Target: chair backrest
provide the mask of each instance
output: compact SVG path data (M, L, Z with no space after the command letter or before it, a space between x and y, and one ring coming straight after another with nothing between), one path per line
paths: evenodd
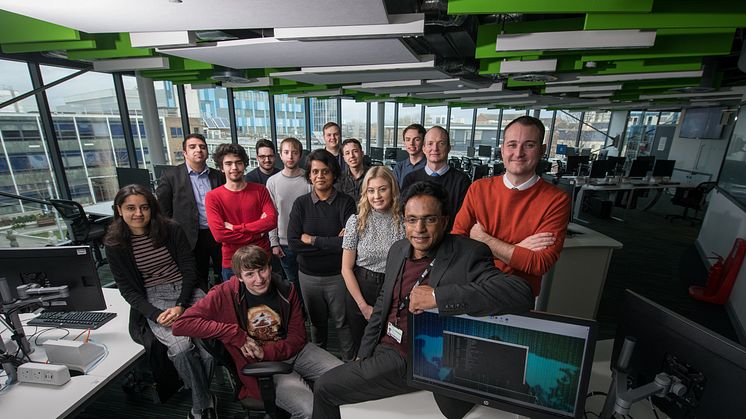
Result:
M229 374L231 383L230 384L234 393L234 398L238 401L238 396L242 385L239 377L237 368L230 354L226 349L222 342L217 339L205 339L191 338L196 345L201 347L212 356L217 365L225 367Z
M75 244L84 243L88 240L89 233L91 228L90 223L84 210L81 204L75 201L58 199L49 200L56 210L60 213L68 228L68 236Z

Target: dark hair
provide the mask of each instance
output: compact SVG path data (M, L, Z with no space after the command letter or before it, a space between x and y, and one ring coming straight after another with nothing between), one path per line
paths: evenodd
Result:
M149 189L137 184L133 184L122 187L114 197L113 206L114 211L113 220L108 227L104 241L105 246L117 247L128 246L131 235L131 232L128 226L124 221L118 209L129 196L138 195L144 196L150 208L150 221L148 225L148 235L152 240L156 248L162 246L166 243L168 236L167 224L169 223L169 219L162 215L160 209L158 202L155 196Z
M304 173L308 183L312 183L310 177L312 161L316 160L321 162L327 166L333 175L335 181L339 178L341 170L337 158L325 149L318 149L311 152L308 156L306 165L307 169Z
M451 146L450 141L450 136L447 130L441 126L437 125L435 125L428 129L426 133L431 131L434 130L439 130L444 133L446 138L447 144L449 147Z
M533 126L538 130L540 135L538 139L539 143L543 143L545 132L545 127L542 121L538 118L533 117L524 115L517 118L511 121L505 128L503 132L507 132L510 127L514 124L517 124L525 126Z
M206 140L204 136L198 133L191 133L186 136L182 142L182 150L186 150L186 144L189 139L195 138L201 140L206 146L207 144Z
M335 122L328 122L323 126L322 131L322 133L327 130L327 129L332 127L336 127L340 132L341 134L341 129L339 125Z
M413 129L417 130L417 131L424 140L424 136L426 133L426 129L422 125L417 123L413 123L405 128L402 132L402 138L404 138L404 134L409 130Z
M413 184L406 189L403 194L401 200L401 213L404 215L405 208L408 201L412 198L418 196L430 196L438 200L442 217L443 216L450 216L450 207L448 198L448 194L444 187L432 181L421 181Z
M270 256L266 250L256 245L247 245L236 250L231 259L231 268L236 276L240 278L242 271L258 270L268 266L270 262Z
M266 139L261 139L257 141L255 146L255 150L258 156L259 148L260 148L264 147L272 149L274 155L276 151L274 144L270 141Z
M222 162L224 158L227 154L235 154L243 161L245 165L249 165L249 158L244 147L240 145L236 144L228 143L224 143L219 145L213 154L213 160L215 164L218 169L222 170Z
M301 153L302 155L303 148L302 143L296 138L292 137L288 137L281 141L279 149L282 150L282 147L286 142L289 143L297 148L300 154Z
M348 138L343 141L341 145L341 149L344 149L345 146L352 143L352 144L356 144L361 151L362 151L362 146L359 140L358 140L354 138Z

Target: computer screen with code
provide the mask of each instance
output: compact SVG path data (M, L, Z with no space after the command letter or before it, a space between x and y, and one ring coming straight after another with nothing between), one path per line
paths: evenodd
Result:
M536 418L581 418L595 346L596 326L595 321L541 313L482 317L460 316L441 316L435 310L416 315L410 315L410 345L408 369L408 381L411 386L484 405Z

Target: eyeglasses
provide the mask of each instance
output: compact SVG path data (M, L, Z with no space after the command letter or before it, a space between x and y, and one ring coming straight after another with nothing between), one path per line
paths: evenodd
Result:
M433 225L437 223L443 216L430 215L428 216L416 217L412 216L403 218L405 223L411 225L417 225L420 221L424 221L426 225Z

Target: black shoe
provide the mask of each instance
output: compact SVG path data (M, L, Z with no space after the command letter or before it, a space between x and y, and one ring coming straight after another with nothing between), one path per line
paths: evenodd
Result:
M215 407L211 407L211 408L204 409L201 411L201 415L202 419L216 419L218 418Z

